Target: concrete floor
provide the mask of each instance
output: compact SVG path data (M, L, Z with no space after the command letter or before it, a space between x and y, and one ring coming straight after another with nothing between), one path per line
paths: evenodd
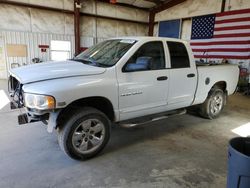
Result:
M250 98L239 94L229 98L229 103L222 114L218 119L212 121L188 114L180 116L176 116L140 127L129 129L118 127L113 128L110 141L102 153L93 159L83 162L76 161L69 158L60 150L55 133L48 134L45 127L38 123L31 124L27 126L18 126L16 118L19 111L14 111L10 112L8 105L0 110L0 188L58 187L133 187L138 188L150 187L183 188L187 187L214 188L221 188L226 186L227 162L227 147L229 139L236 136L231 130L244 124L250 122ZM6 81L0 81L0 90L6 89Z

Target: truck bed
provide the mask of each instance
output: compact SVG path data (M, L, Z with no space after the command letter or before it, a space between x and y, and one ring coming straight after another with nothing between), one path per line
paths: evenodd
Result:
M226 89L228 93L228 95L233 94L237 85L238 81L238 77L233 76L235 75L239 75L239 69L237 65L226 64L220 65L216 64L211 64L207 65L197 65L198 81L195 97L194 103L192 104L199 104L204 102L207 97L209 91L213 85L223 80L226 84Z

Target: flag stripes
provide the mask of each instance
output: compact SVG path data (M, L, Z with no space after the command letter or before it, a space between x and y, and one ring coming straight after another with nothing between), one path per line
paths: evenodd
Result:
M194 53L195 58L199 58L228 59L239 59L243 60L250 59L250 9L246 9L242 10L231 11L212 15L201 16L193 18L192 23L192 29L191 46ZM209 20L216 20L213 22Z

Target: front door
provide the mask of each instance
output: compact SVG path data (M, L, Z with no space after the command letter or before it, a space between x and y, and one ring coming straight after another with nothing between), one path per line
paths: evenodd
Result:
M118 74L119 94L119 98L120 120L124 120L132 118L160 112L166 108L168 91L169 79L169 70L165 68L165 60L164 49L162 41L154 41L152 42L148 42L143 44L128 61L123 68L122 73Z

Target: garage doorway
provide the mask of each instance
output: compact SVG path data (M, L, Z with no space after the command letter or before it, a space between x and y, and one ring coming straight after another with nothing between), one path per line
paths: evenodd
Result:
M66 60L71 58L71 43L70 41L66 41L52 40L51 43L51 60L54 61Z

